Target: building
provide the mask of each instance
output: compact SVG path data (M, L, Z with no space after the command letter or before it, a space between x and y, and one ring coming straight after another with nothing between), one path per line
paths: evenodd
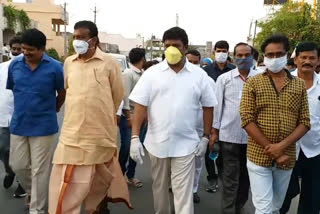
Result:
M100 45L103 50L107 52L115 53L119 53L128 56L130 50L137 47L144 48L144 38L140 36L142 35L137 34L135 38L126 38L120 34L111 34L104 32L99 32L99 35Z
M28 0L24 3L18 3L6 0L2 0L1 3L5 5L11 4L17 9L21 10L21 9L25 11L31 20L31 27L36 28L43 32L47 38L47 49L51 48L55 48L60 56L64 56L64 39L60 31L64 31L64 26L65 22L68 23L68 13L64 14L64 8L60 5L56 5L53 0ZM4 42L8 39L4 35Z

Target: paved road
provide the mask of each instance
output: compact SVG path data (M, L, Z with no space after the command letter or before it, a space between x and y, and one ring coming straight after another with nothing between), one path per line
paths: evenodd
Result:
M128 210L126 206L122 204L111 204L110 209L112 214L123 214L127 213L136 214L149 214L153 213L153 201L151 187L151 179L150 174L149 161L147 157L145 157L143 166L138 165L136 174L139 179L143 182L144 186L138 189L133 187L129 187L130 191L130 195L132 203L135 209L132 211ZM216 193L208 193L204 191L206 182L206 173L203 169L200 181L199 194L201 198L200 204L195 204L195 214L201 214L214 213L218 214L222 212L220 210L221 204L221 189ZM0 214L28 214L24 207L24 199L16 199L12 197L14 191L16 187L16 183L14 186L7 190L6 190L0 185L0 210ZM254 209L250 198L246 206L246 213L250 214L254 214ZM297 206L297 202L295 201L292 206L289 214L293 214L296 213ZM4 174L4 170L2 165L0 165L0 183L1 185L3 178ZM58 115L60 125L63 117L63 112ZM56 140L53 148L53 150L57 142L57 138Z

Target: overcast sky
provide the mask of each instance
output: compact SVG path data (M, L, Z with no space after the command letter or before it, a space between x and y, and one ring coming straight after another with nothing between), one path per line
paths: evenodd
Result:
M245 42L249 32L250 21L265 17L267 9L263 7L263 0L161 0L155 1L153 0L66 0L70 24L68 28L72 33L74 23L81 20L93 20L93 10L96 3L98 12L97 15L97 23L99 31L104 31L110 33L119 33L127 37L134 37L140 33L145 39L149 39L152 33L161 39L164 31L176 25L176 14L179 14L179 26L185 29L188 35L191 44L204 45L206 41L211 41L215 42L222 39L229 41L232 46L239 42ZM53 0L58 4L63 4L65 0ZM25 1L23 0L14 0L17 1Z

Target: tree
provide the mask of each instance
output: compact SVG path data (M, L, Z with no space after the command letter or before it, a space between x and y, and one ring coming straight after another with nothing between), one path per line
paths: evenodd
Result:
M57 51L55 50L57 49L51 48L50 48L45 51L47 55L59 61L61 61L61 60Z
M68 56L75 54L75 51L73 45L73 41L72 36L70 39L69 37L68 44Z
M261 30L257 35L257 37L255 40L255 47L260 50L259 46L260 47L263 41L273 33L281 33L285 35L289 38L290 46L290 52L292 52L297 44L301 41L312 41L320 45L320 34L319 30L320 24L319 19L312 18L312 9L309 4L305 4L302 6L298 3L285 3L279 11L276 12L269 18L266 21L257 23Z

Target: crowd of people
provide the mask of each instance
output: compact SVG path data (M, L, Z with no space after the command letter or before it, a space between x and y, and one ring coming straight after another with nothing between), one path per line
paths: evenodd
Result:
M270 35L261 46L261 53L246 43L241 42L235 45L232 60L227 40L218 41L214 47L214 59L202 58L198 50L189 50L187 33L180 27L172 27L163 33L164 55L162 62L146 61L145 49L133 48L129 54L130 67L122 72L117 61L99 48L98 30L96 25L89 21L79 21L74 25L73 46L76 54L67 58L63 65L45 54L46 36L38 29L30 29L10 41L10 61L0 64L0 159L4 164L6 174L2 183L5 188L11 187L16 176L18 187L14 193L14 197L24 197L30 214L80 214L82 205L88 214L108 213L107 203L122 202L133 209L129 196L128 184L140 189L144 185L135 172L138 163L142 165L146 150L150 161L154 210L147 213L166 214L194 214L194 203L201 203L198 193L199 181L204 161L207 173L207 192L214 193L222 189L221 214L242 214L251 192L256 214L284 214L288 212L292 199L300 194L297 214L320 214L320 78L316 71L319 66L320 51L316 43L308 41L300 41L290 58L288 38L281 34ZM65 103L64 118L57 146L53 155L51 149L58 129L57 114ZM120 149L117 148L117 131L119 127L120 133ZM173 193L173 207L170 197Z

